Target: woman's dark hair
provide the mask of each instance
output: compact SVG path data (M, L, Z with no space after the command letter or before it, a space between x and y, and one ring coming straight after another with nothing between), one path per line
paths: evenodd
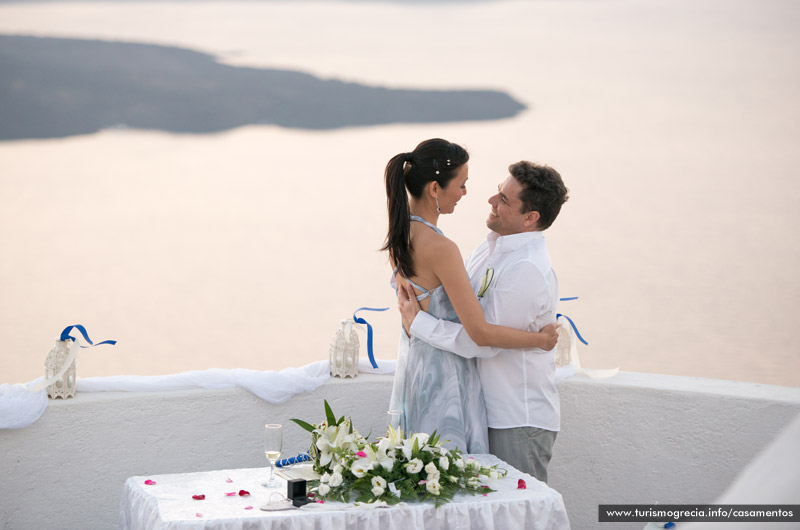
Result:
M412 152L398 154L389 161L385 170L385 180L389 221L389 226L385 244L381 250L388 250L391 259L401 274L406 277L415 276L410 239L410 212L409 201L406 190L415 198L420 198L426 185L435 180L442 188L446 188L451 180L456 176L460 167L469 161L469 155L463 147L439 138L422 141Z

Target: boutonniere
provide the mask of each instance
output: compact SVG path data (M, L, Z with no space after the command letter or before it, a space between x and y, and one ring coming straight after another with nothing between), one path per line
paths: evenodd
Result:
M495 270L490 266L488 266L481 282L477 295L479 299L485 295L489 288L494 277Z

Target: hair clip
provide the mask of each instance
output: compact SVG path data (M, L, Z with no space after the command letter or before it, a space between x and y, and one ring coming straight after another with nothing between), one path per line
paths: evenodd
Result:
M448 159L446 162L447 166L450 166L451 164L451 160Z
M435 169L435 174L440 174L440 172L438 169L438 161L435 159L434 159L432 164L434 169Z

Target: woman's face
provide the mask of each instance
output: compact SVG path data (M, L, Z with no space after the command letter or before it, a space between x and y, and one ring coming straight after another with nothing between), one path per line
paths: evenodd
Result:
M467 193L466 182L468 179L468 164L464 163L458 170L455 177L450 180L446 188L440 188L437 198L441 214L449 214L453 212L458 201Z

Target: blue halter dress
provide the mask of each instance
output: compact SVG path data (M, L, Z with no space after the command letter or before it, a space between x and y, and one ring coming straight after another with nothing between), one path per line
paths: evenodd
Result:
M445 447L475 454L489 452L487 420L485 404L475 359L467 359L450 352L441 350L417 338L409 337L402 327L390 409L402 411L407 433L423 432L431 435L435 429ZM423 294L418 296L418 301L430 297L428 312L436 318L459 322L456 313L443 287L428 290L411 282ZM411 220L424 223L438 233L444 235L437 227L417 216L411 216Z

